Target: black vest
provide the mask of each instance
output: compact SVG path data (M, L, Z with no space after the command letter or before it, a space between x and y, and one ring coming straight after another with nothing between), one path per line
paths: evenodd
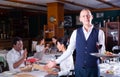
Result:
M97 64L97 62L98 58L94 56L91 56L90 53L94 53L98 52L98 50L96 46L96 42L98 42L98 36L99 30L94 28L93 29L90 35L86 41L83 31L82 27L81 29L80 27L78 30L77 28L76 42L76 64L75 62L77 68L78 67L97 67L98 62Z

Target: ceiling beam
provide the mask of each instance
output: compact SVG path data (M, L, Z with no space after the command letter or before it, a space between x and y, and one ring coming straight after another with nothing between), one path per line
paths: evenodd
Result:
M105 0L95 0L98 1L111 6L116 8L120 8L120 7L113 4Z
M116 10L120 10L120 8L99 8L101 9L91 10L94 11L105 11Z
M96 8L91 7L81 4L76 3L74 2L63 0L55 0L58 1L65 3L72 4L73 5L82 7L87 8L94 10Z
M27 8L18 6L14 6L6 4L0 4L0 6L5 7L10 7L14 9L15 9L28 10L41 12L47 12L47 11L35 9Z
M44 5L33 3L25 1L15 0L5 0L8 1L18 3L31 5L43 7L47 7L48 6Z
M96 12L107 11L120 10L120 8L101 8L99 9L91 10L92 12ZM73 12L74 11L70 12L66 11L65 14L74 14L72 13L77 14L79 14L81 12L78 10L75 11Z
M46 5L42 5L34 3L24 1L16 0L5 0L8 1L18 3L25 4L38 6L42 7L46 7L47 9L47 6ZM71 10L65 9L65 11L70 11L71 13Z

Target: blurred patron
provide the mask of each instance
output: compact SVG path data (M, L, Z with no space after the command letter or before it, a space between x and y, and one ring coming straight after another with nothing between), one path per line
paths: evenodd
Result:
M52 75L65 76L69 74L67 73L71 72L69 71L74 69L74 67L73 56L72 55L70 56L60 63L60 67L55 67L60 69L60 70L59 72L53 71L48 73ZM59 51L64 53L66 51L67 45L67 39L63 38L59 39L58 39L57 43L57 47Z
M38 41L38 44L36 46L36 52L40 52L45 50L45 41L43 37L40 37Z
M56 47L57 41L57 37L55 36L53 36L52 39L51 52L51 53L55 53L58 52L57 45Z
M19 37L15 37L12 42L12 46L13 46L11 50L7 53L7 61L9 68L10 71L20 71L20 67L24 67L25 65L25 60L27 57L27 49L24 49L23 51L23 42L21 38Z
M39 53L37 52L42 52L42 53L46 52L46 53L50 51L50 44L46 43L48 44L45 44L45 39L42 37L40 37L38 41L38 44L36 46L36 52ZM36 53L35 52L35 54L36 54Z

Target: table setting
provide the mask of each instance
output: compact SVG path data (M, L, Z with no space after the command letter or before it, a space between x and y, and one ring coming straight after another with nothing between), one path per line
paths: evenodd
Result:
M104 58L99 65L100 71L100 75L103 77L120 77L120 63L119 58L120 60L120 54L115 54L111 52L107 51L103 53L91 53L90 55L102 58Z
M45 69L44 66L47 62L51 60L55 60L57 56L58 57L62 54L60 53L54 53L50 54L50 53L45 54L47 53L43 54L42 58L40 59L34 56L32 56L28 57L25 61L26 62L26 66L25 67L21 67L20 70L21 71L5 71L2 73L0 73L0 77L44 77L49 74L46 72L51 71L53 70L51 69Z
M106 77L120 77L120 62L112 62L111 64L105 63L103 63L99 64L101 76Z
M58 58L62 53L45 53L40 61L40 63L46 64L47 62L48 64L48 61L54 60Z
M120 54L115 54L110 52L106 52L104 53L91 53L91 55L98 57L111 58L120 57Z
M0 73L0 77L44 77L49 74L46 72L50 70L51 69L45 69L44 66L45 65L39 64L35 62L35 63L28 65L27 65L24 67L20 67L20 71L5 71L2 73Z

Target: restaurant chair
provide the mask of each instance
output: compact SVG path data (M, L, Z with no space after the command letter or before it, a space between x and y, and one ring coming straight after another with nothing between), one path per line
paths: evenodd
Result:
M0 73L2 73L3 69L2 71L2 66L0 64Z
M61 76L59 77L75 77L75 73L74 70L70 70L70 71L67 75Z
M33 56L34 53L36 53L36 49L37 41L32 41L31 48L31 52L30 56Z
M70 71L66 77L75 77L75 73L74 69L72 70L70 70Z
M0 62L0 73L2 73L4 68L3 69L4 65L3 62Z

